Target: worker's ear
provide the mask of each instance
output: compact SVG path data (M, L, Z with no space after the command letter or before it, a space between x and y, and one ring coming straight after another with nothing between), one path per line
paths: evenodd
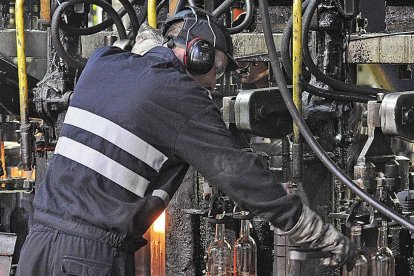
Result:
M123 39L119 40L116 40L113 46L117 47L123 50L130 51L131 51L135 43L133 40L127 39Z

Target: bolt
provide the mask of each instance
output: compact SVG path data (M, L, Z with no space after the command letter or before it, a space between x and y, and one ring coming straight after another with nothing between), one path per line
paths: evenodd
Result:
M378 93L377 95L377 99L378 101L382 101L385 95L384 93Z
M413 123L414 121L414 109L412 108L409 109L409 110L404 113L403 117L405 122L409 124Z

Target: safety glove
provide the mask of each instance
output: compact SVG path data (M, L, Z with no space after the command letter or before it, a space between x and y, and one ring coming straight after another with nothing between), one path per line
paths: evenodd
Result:
M288 236L292 244L301 245L308 245L312 249L317 249L331 254L329 258L323 259L322 264L325 266L337 266L346 264L349 272L352 269L355 255L355 247L351 243L349 239L341 233L331 224L325 224L320 217L307 206L303 204L302 213L296 225L290 230L280 234Z

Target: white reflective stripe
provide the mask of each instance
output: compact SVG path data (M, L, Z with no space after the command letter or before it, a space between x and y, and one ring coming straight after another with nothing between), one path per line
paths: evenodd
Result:
M164 201L165 205L166 207L170 201L170 197L167 192L166 192L163 190L154 190L152 194L152 196L155 196L160 198Z
M84 110L71 106L67 111L64 122L66 124L72 125L90 132L101 137L129 153L148 165L158 172L164 163L168 158L158 150L134 134L111 121L105 118Z
M99 152L67 137L60 137L55 149L55 153L63 156L83 165L95 171L135 194L139 196L143 197L148 186L149 182L148 180Z

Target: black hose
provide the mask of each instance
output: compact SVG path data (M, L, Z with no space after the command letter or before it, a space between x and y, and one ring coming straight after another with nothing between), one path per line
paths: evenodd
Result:
M219 17L227 11L231 5L235 0L225 0L221 5L212 12L212 15L218 18Z
M329 99L331 100L344 101L360 102L365 103L370 100L375 100L375 98L369 95L365 95L355 94L348 92L342 92L336 91L329 89L325 89L314 86L302 79L302 84L304 89L311 94ZM281 54L282 63L285 70L290 79L292 79L292 71L291 56L290 52L291 42L293 27L293 19L294 18L290 17L283 32L281 44L282 45ZM305 11L310 1L307 0L302 3L302 12Z
M130 0L120 0L118 1L122 4L126 11L130 19L131 24L132 28L132 33L134 39L137 36L140 25L138 21L138 19L137 15L133 6L129 1Z
M238 25L234 27L228 28L227 28L230 34L234 34L238 33L242 31L247 27L248 27L252 20L253 16L253 0L245 0L246 10L246 14L244 20Z
M358 94L371 95L375 95L379 93L390 93L387 90L360 86L346 83L337 80L328 76L321 72L314 62L311 56L308 43L309 43L308 34L313 15L319 4L322 0L311 0L304 14L303 19L303 30L302 34L303 50L303 60L305 64L308 68L311 73L320 81L327 84L329 86L342 91L347 91L352 92Z
M310 84L303 80L302 79L303 90L313 95L323 97L327 99L339 101L368 103L367 102L369 101L376 100L376 98L368 95L355 94L348 92L344 92L336 91L329 89L325 89L317 87L314 86Z
M91 35L102 31L108 28L114 24L114 22L111 17L96 25L90 27L82 28L78 28L65 24L61 24L60 28L64 30L64 31L74 35ZM124 7L121 7L117 12L121 18L127 13L127 12ZM134 5L135 4L137 0L132 0L129 4ZM143 20L142 22L139 24L142 24Z
M358 196L370 204L381 213L414 233L414 224L406 219L396 212L374 198L355 184L330 158L318 143L313 136L301 115L297 109L292 99L290 92L287 87L286 81L279 65L276 49L273 38L268 11L268 5L267 0L259 0L259 8L262 16L264 33L265 39L268 49L270 61L280 92L287 107L294 121L298 126L302 135L308 144L322 162L333 174L337 176L339 180Z
M138 21L140 26L144 23L147 17L148 11L148 0L145 0L143 4L139 14L138 15ZM131 1L131 3L133 2L135 1Z
M70 67L78 69L83 69L87 62L76 60L66 52L65 48L60 40L60 36L59 27L60 18L64 11L68 6L77 4L84 3L85 0L69 0L64 2L56 8L52 18L51 25L51 36L52 42L55 48L57 53ZM117 28L119 35L120 39L127 39L125 28L120 17L110 4L102 0L88 0L88 3L96 5L100 7L111 16Z
M161 0L157 6L156 11L157 9L157 14L159 12L165 3L167 3L167 1L165 0Z
M292 70L293 72L292 64L291 60L292 60L290 51L291 49L291 41L293 29L293 17L290 17L285 27L282 35L281 44L282 45L281 50L281 57L283 65L284 68L290 79L292 80ZM310 1L311 0L307 0L302 3L302 13L304 13Z

